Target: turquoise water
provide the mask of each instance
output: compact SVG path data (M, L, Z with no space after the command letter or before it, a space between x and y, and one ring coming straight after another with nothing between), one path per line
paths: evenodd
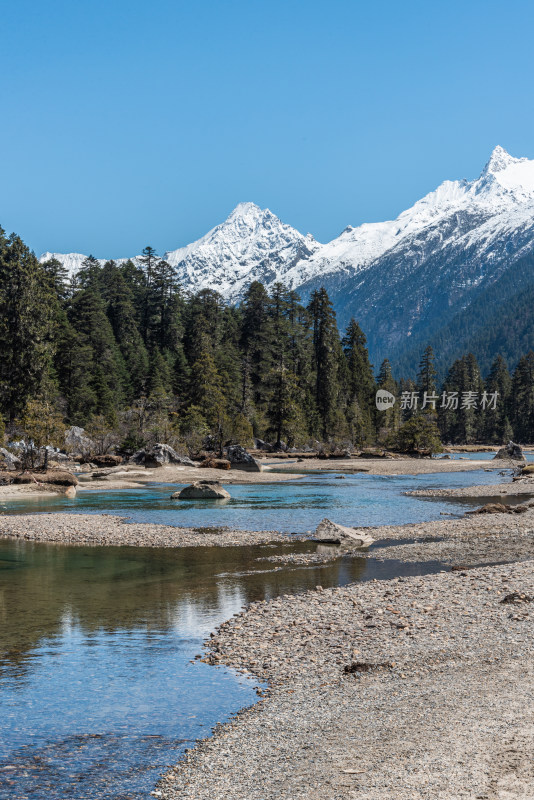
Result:
M440 563L407 564L346 557L330 564L282 568L262 559L290 550L312 552L318 545L305 541L253 547L168 549L77 547L0 540L0 797L12 800L137 800L148 797L160 774L200 737L208 736L213 725L256 700L255 682L222 667L214 668L193 660L212 628L252 601L305 590L320 584L325 587L372 579L440 571ZM497 473L472 472L453 475L384 478L362 475L347 476L344 481L327 474L290 483L256 486L231 486L234 499L225 506L177 503L169 499L170 487L154 485L141 490L106 493L83 492L73 501L55 499L10 503L11 511L59 510L122 513L134 519L182 525L232 524L241 527L305 530L326 515L354 525L436 518L442 508L448 512L465 510L465 506L403 497L403 490L436 485L464 485L501 480Z
M179 501L170 499L171 493L179 489L179 485L149 484L142 488L105 492L81 490L76 498L50 497L14 501L6 505L6 510L12 513L51 511L118 514L134 521L193 527L224 526L245 530L278 530L301 533L314 529L323 517L330 517L341 524L363 526L427 521L439 517L440 513L464 513L466 503L447 500L430 501L403 495L408 490L446 487L455 488L476 484L489 486L506 480L496 471L486 472L481 469L476 471L413 476L379 476L362 473L337 477L335 473L326 473L288 482L253 485L226 485L233 498L228 501Z

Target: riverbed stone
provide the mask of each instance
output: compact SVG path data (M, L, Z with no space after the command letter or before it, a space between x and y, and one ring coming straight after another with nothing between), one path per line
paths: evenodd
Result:
M510 441L509 441L507 445L499 449L494 458L494 459L508 459L519 462L526 463L526 459L523 453L521 446Z
M230 499L231 495L218 481L198 481L171 495L171 499L198 499L221 500Z
M192 467L198 466L188 457L179 455L171 446L161 443L156 443L152 448L138 450L130 459L130 463L141 465L142 464L149 468L156 468L165 466L169 464L174 464Z
M13 470L17 469L21 467L21 460L15 455L4 448L0 446L0 466L8 470Z
M373 543L374 539L364 531L343 526L333 522L326 517L318 524L314 537L316 541L327 542L338 544L348 543L353 547L366 547Z
M227 457L231 464L232 469L235 469L254 472L259 472L263 471L263 467L246 449L239 445L230 445L226 451Z

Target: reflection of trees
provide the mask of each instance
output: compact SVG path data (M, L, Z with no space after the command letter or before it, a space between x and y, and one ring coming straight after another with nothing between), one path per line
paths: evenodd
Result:
M207 547L174 549L115 547L74 547L5 541L0 543L0 662L5 659L10 666L22 672L30 651L44 638L59 635L66 620L74 621L87 633L100 629L110 632L146 626L147 638L152 632L178 627L188 636L203 635L210 626L232 614L247 602L305 590L320 584L325 587L358 579L366 565L363 559L336 562L243 575L238 573L265 568L265 562L257 562L259 556L311 549L309 544L268 547Z

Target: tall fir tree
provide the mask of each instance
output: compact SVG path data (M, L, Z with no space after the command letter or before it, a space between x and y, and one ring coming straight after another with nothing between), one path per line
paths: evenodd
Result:
M11 421L21 412L30 396L37 394L49 373L53 352L53 324L57 311L58 299L51 286L49 275L18 236L13 234L8 238L0 227L0 339L2 343L2 355L0 361L0 409Z
M315 398L318 420L318 429L323 441L327 441L332 437L339 434L340 412L339 401L340 397L339 370L341 348L335 313L326 289L322 288L312 293L308 307L312 320L315 375Z

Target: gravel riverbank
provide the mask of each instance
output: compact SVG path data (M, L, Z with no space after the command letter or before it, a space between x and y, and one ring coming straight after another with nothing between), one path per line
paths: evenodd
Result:
M454 498L459 497L476 499L477 498L497 497L532 496L534 495L534 478L528 477L522 477L511 482L489 485L485 485L456 488L444 488L412 490L405 493L410 496L433 497L447 497Z
M276 531L243 531L224 528L181 528L157 524L129 523L123 518L104 514L72 514L53 513L34 515L10 515L0 516L0 537L73 545L96 545L150 547L232 546L251 545L275 542L291 543L306 537L280 533Z
M155 794L167 799L222 800L346 800L383 800L386 796L397 800L474 798L526 800L531 797L534 777L534 675L531 644L533 632L533 561L422 577L370 582L256 603L221 626L209 644L207 661L250 671L270 683L269 697L216 730L215 735L196 746L160 783Z

